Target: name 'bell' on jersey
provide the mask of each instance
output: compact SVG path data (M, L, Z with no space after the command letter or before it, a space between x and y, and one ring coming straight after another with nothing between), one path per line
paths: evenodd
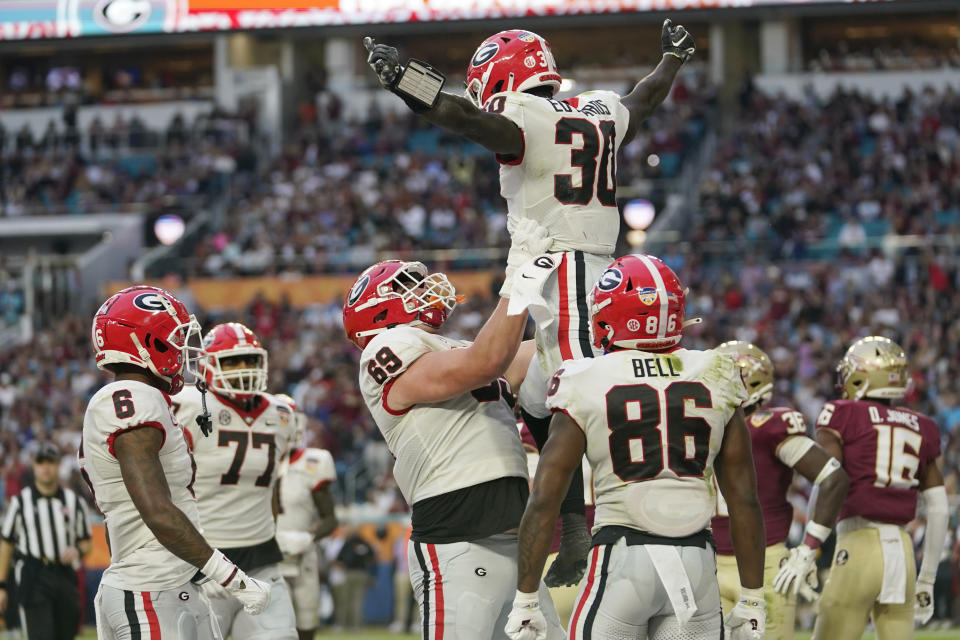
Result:
M388 392L395 379L425 353L465 347L470 343L450 339L412 327L395 327L375 336L362 351L360 365L360 386L365 401L391 452L395 456L394 477L408 504L412 505L425 499L489 481L507 477L527 478L526 455L516 427L512 410L507 401L510 396L509 385L503 380L443 402L413 406L400 412L388 407ZM437 424L436 408L444 408L444 423Z
M271 505L272 490L281 460L292 439L295 426L292 412L288 406L267 394L258 394L261 400L249 413L210 392L206 393L206 404L210 414L213 429L209 436L204 436L196 422L196 416L202 412L201 393L191 385L175 398L174 407L177 417L188 434L197 463L197 477L194 487L198 501L204 535L213 546L224 548L246 547L268 541L276 534Z
M767 547L786 540L793 520L793 507L786 497L793 478L793 466L816 444L806 433L806 421L800 412L787 407L759 408L747 418L746 423L750 433L753 458L758 483L757 488L764 519ZM712 528L719 554L734 555L730 529L730 522L726 502L718 490L717 497L717 513L712 522Z
M712 464L722 444L726 424L747 395L733 358L710 350L702 351L679 349L665 354L621 349L593 359L566 361L549 384L547 405L552 411L565 411L585 432L587 457L593 467L596 502L594 533L606 526L623 526L666 537L684 537L705 529L714 511L715 496L712 484Z
M879 522L904 526L915 517L920 476L927 465L933 463L941 452L938 426L926 415L901 407L893 408L881 403L867 400L835 400L824 405L817 419L817 428L831 431L841 440L843 447L843 467L849 477L849 487L838 520L856 516Z
M124 483L119 464L114 452L114 439L122 432L138 428L158 428L164 435L159 457L169 490L172 503L186 515L195 527L200 528L197 501L193 493L195 468L184 435L171 409L169 396L154 387L138 381L126 380L108 383L92 397L85 412L79 458L81 472L89 484L99 508L104 515L110 542L111 563L102 576L103 584L119 589L161 591L181 586L189 581L197 568L179 558L162 545L144 522Z
M531 218L547 228L554 241L552 251L576 250L603 255L612 254L616 246L620 217L616 200L616 157L629 123L629 112L616 93L605 91L590 91L562 101L540 97L524 92L509 91L493 95L485 104L486 111L503 115L515 123L523 132L524 150L519 158L497 157L500 164L501 193L508 203L508 225L511 230L521 218Z

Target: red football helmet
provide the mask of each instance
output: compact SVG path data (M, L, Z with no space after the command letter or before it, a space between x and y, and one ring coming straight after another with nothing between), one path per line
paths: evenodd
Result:
M464 297L456 294L454 287L443 273L429 273L423 263L390 260L375 264L363 272L351 288L343 307L343 322L347 337L359 347L363 349L373 336L395 326L424 326L434 328L440 328L457 304L464 302Z
M200 342L200 327L195 318L178 299L165 290L149 286L134 286L122 290L105 301L96 313L92 323L91 336L97 367L102 368L111 364L130 364L148 370L169 384L168 394L174 395L182 389L184 381L183 374L184 368L194 375L198 375L198 363L205 355Z
M268 379L268 355L256 335L243 324L235 322L216 325L204 337L203 343L208 357L205 361L204 376L208 387L216 393L236 398L245 397L266 391Z
M658 258L646 255L627 255L618 259L603 272L591 293L593 345L608 351L615 347L653 351L671 348L680 342L685 321L685 290L674 272Z
M560 88L561 77L557 71L556 64L549 45L546 40L534 33L522 30L506 30L498 33L484 40L474 54L468 67L466 78L466 95L478 108L482 108L493 94L508 91L525 91L538 86L551 86L554 96Z

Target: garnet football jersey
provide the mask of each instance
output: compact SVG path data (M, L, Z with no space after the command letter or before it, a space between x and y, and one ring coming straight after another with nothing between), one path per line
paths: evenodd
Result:
M114 450L114 440L119 433L138 428L155 428L162 432L163 440L159 456L173 504L185 514L196 528L200 529L197 502L192 492L194 465L183 434L171 410L169 397L158 389L141 382L127 380L108 383L91 398L84 417L79 459L81 471L93 491L97 505L104 515L110 542L111 562L101 578L104 584L118 589L141 591L159 591L184 585L198 569L179 558L161 544L143 521L126 488Z
M715 496L712 484L713 461L720 448L727 423L747 395L738 370L731 357L716 352L679 349L671 353L652 353L633 350L616 351L599 357L565 362L550 383L546 405L554 411L565 411L585 432L587 457L593 469L596 506L594 532L607 525L625 526L667 537L683 537L706 528L714 510Z
M843 467L849 477L849 486L839 519L860 516L877 522L904 525L915 517L919 478L925 467L934 462L940 453L939 431L935 423L925 415L902 407L892 408L881 403L869 401L836 400L825 405L817 418L817 429L828 429L841 440L843 448Z
M766 533L766 547L786 540L793 520L793 506L788 502L786 495L793 479L793 467L815 443L806 434L806 423L801 413L785 407L766 409L759 409L749 416L746 421L751 438L752 451L757 480L758 495L763 513ZM712 521L712 527L719 554L733 554L728 510L722 496L718 491L717 500L717 514ZM797 438L804 440L801 446L787 448L783 445Z
M395 459L394 476L401 491L410 506L425 499L497 479L509 477L527 478L526 456L517 428L511 405L512 395L506 380L495 380L489 385L442 402L415 405L399 412L388 407L389 390L395 379L425 353L467 347L469 343L450 339L412 327L395 327L375 336L362 351L360 365L360 386L365 402Z
M508 203L508 226L512 229L521 218L531 218L546 228L554 243L552 251L575 250L604 255L613 254L618 236L620 216L616 201L616 156L629 124L629 113L617 94L607 91L590 91L562 101L549 99L522 92L506 92L494 95L486 102L485 111L501 114L514 122L523 132L524 150L518 158L497 157L500 162L501 193Z
M312 495L313 491L336 480L336 470L332 456L328 451L318 448L294 449L281 466L279 482L280 509L277 521L277 529L281 531L308 532L313 534L318 518Z
M279 464L294 435L294 419L288 405L267 394L259 394L262 400L252 411L247 412L211 392L206 393L206 404L209 411L213 429L209 436L203 436L195 418L202 412L200 391L189 385L173 400L176 416L190 437L197 468L195 488L204 535L213 546L227 548L247 547L268 541L275 535L275 525L271 503L273 486L279 470Z

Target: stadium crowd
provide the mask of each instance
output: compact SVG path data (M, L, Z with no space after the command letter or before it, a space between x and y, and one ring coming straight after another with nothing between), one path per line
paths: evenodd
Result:
M833 368L856 336L879 332L898 340L907 352L914 382L906 402L937 419L943 438L945 483L955 505L960 491L960 263L957 252L933 241L955 232L960 214L960 97L954 92L909 94L897 101L877 101L861 95L838 93L826 102L774 100L748 89L743 93L743 115L721 140L715 162L703 182L701 207L684 242L670 247L662 257L692 289L688 314L706 321L691 330L684 346L700 348L737 338L755 342L774 358L778 374L774 403L797 406L812 424L822 404L835 396ZM61 140L51 147L14 150L4 161L4 210L6 215L65 207L75 212L173 196L207 195L210 183L228 195L225 225L201 238L187 260L187 275L215 275L345 272L375 260L381 252L504 246L507 240L495 166L490 159L413 119L373 112L361 123L327 115L275 160L256 162L247 145L213 135L162 137L156 163L138 172L129 170L132 155L101 151L80 153ZM242 320L262 338L270 354L271 391L291 393L309 417L308 444L330 450L338 464L337 494L342 504L365 503L383 515L406 509L390 476L391 459L363 404L356 381L359 352L342 335L339 300L301 308L259 297L238 317L227 317L194 301L205 327L222 320ZM89 343L89 312L49 320L27 343L0 351L0 495L10 497L28 480L30 455L42 441L52 441L68 455L64 478L84 492L73 457L87 400L106 379L93 365ZM684 87L673 96L677 109L665 109L623 153L620 184L675 173L707 127L712 91ZM452 318L457 334L474 335L494 298L471 298ZM901 249L892 241L909 234L926 236L925 246ZM954 532L949 561L954 576L960 575L960 545ZM217 174L231 174L229 185L218 181ZM655 166L646 160L654 152L662 160Z
M773 258L830 257L837 249L861 247L870 236L945 236L960 223L960 94L948 87L939 92L929 88L918 94L908 90L898 99L877 99L858 93L839 90L825 101L809 94L802 102L763 94L748 84L741 93L741 114L729 132L721 137L713 164L701 183L701 214L694 219L690 239L698 243L738 243Z

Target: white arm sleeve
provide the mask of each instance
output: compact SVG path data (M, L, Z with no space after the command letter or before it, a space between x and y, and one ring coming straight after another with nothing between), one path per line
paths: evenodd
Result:
M945 487L941 485L929 488L922 491L925 507L925 515L927 524L923 547L924 554L920 570L918 574L918 579L930 583L934 582L947 530L949 509Z

